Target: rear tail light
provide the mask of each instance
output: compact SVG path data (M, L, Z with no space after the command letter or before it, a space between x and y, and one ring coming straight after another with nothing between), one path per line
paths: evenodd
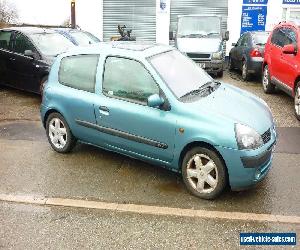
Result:
M262 54L259 49L255 48L253 49L252 49L250 53L250 57L263 57Z

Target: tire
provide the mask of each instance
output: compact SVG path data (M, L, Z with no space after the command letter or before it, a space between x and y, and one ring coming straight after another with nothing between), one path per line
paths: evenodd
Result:
M228 67L229 71L233 71L234 69L235 68L232 60L231 57L229 57L228 62Z
M194 195L200 198L209 200L214 199L220 195L226 187L227 183L227 179L226 170L225 166L223 162L215 152L206 148L200 147L195 147L186 153L182 163L182 172L183 180L188 190Z
M249 75L247 62L245 59L242 63L242 80L244 81L248 81L250 79L250 75Z
M268 65L267 64L264 68L263 72L262 81L263 89L266 94L270 94L274 93L275 90L275 86L276 85L272 84L270 76L269 71Z
M296 84L295 91L294 103L295 107L295 114L296 118L300 121L300 82L299 82Z
M45 85L48 79L48 76L45 76L41 79L40 84L39 91L41 96L43 96L43 93Z
M76 139L71 132L71 131L66 121L62 115L58 113L51 113L47 119L46 124L46 132L48 140L51 146L56 152L61 153L67 153L71 151L74 147L76 144Z
M217 76L218 78L222 78L224 74L223 70L219 72L218 71Z

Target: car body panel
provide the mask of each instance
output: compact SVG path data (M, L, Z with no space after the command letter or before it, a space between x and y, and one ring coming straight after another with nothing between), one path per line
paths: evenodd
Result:
M260 180L255 180L253 170L245 169L241 160L242 156L253 157L263 154L268 148L276 142L276 134L273 129L274 125L272 116L266 104L258 98L251 94L223 83L217 90L208 96L192 102L183 102L175 97L149 62L148 58L154 55L172 50L174 48L167 46L153 46L143 50L121 49L115 44L105 43L99 45L75 49L58 57L53 64L45 90L41 107L41 115L44 125L48 112L55 111L61 113L65 118L73 134L81 141L135 158L163 166L177 172L181 171L182 152L190 143L205 143L211 146L220 154L226 165L230 174L230 185L241 189L244 177L246 181L244 185L254 184ZM102 83L104 64L107 56L112 55L134 59L143 64L156 81L164 95L164 99L171 105L169 110L154 108L105 96L102 92ZM89 93L63 86L59 83L58 74L61 59L69 55L94 54L100 55L96 78L95 93ZM237 144L235 136L235 125L238 122L254 127L261 134L272 128L272 137L268 143L255 150L239 150ZM253 119L253 113L259 117ZM104 106L108 109L100 108Z

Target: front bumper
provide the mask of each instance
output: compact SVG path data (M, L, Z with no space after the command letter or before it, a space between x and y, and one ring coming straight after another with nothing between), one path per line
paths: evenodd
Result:
M224 61L222 60L218 60L204 61L194 60L196 63L208 73L218 73L223 71L224 69Z
M277 138L275 133L272 133L271 140L267 143L258 149L254 150L241 150L229 148L221 147L217 148L222 156L226 164L228 170L229 182L230 186L232 190L237 191L247 189L254 186L258 183L263 180L269 171L272 165L273 153Z

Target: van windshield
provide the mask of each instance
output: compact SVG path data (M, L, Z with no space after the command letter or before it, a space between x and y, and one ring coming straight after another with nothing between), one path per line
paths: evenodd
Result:
M188 16L184 17L180 17L178 23L178 30L177 37L200 36L219 35L221 32L221 24L220 19L219 17L207 16Z

